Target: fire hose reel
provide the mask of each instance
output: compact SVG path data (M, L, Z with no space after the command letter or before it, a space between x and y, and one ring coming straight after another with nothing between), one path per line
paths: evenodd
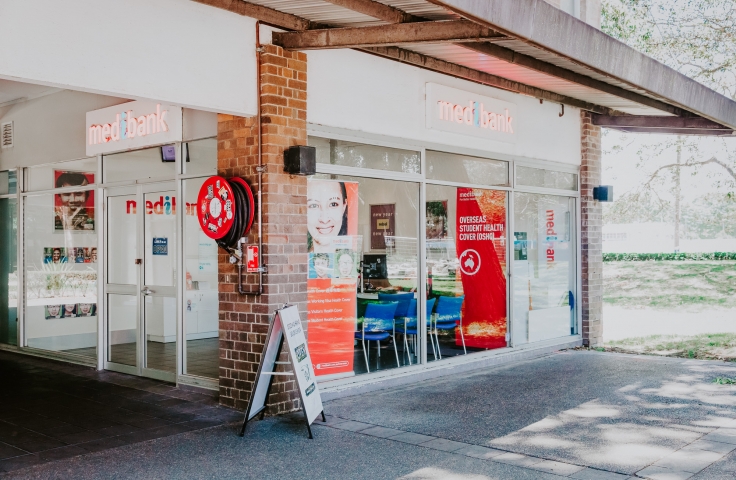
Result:
M232 253L237 246L240 254L240 239L247 236L252 226L256 207L251 187L242 178L234 177L228 179L218 176L214 176L207 179L200 189L197 202L197 218L204 233L210 238L216 240L219 246Z

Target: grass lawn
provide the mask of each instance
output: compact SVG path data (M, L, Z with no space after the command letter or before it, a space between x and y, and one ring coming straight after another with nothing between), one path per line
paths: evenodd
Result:
M624 334L636 334L638 329L648 326L646 333L640 331L640 336L606 341L605 350L620 352L672 356L686 358L736 361L736 333L722 333L730 330L730 308L736 323L736 261L650 261L646 262L604 262L603 281L603 300L605 305L617 308L618 316L605 318L605 323L620 321L615 326L623 328ZM637 318L634 323L620 309L631 312L630 318ZM658 325L658 329L653 329L651 325Z
M649 354L699 359L714 359L730 361L736 361L736 333L715 333L690 336L666 335L656 335L626 339L617 341L611 341L606 344L605 350L629 353Z
M729 308L736 308L736 261L651 261L647 262L608 262L604 264L603 277L604 291L603 300L606 304L624 307L640 308L645 307L667 309L685 308L691 311L701 311L712 307Z

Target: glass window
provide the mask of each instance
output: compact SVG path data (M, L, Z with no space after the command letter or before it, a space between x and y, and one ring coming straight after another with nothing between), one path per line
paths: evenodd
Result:
M26 169L26 183L28 191L50 190L50 189L74 186L83 186L95 184L97 181L96 175L97 169L97 157L83 159L49 165L30 167Z
M11 170L9 171L0 171L0 195L13 194L17 193L17 175L15 170Z
M146 149L103 156L103 163L104 179L105 183L112 182L132 181L145 180L153 178L173 178L176 173L176 166L174 161L166 161L162 147L155 147Z
M518 185L530 186L564 190L577 191L578 187L578 178L577 174L529 167L517 165L516 170L516 181Z
M576 332L575 312L574 308L575 248L573 229L574 199L568 197L522 193L514 193L514 257L512 269L514 284L513 300L514 304L514 345L571 335Z
M25 321L27 346L47 350L69 352L96 358L97 332L97 230L94 207L94 189L69 193L29 196L24 199L24 246L26 297Z
M218 286L218 248L216 242L205 235L201 228L196 216L196 202L200 187L206 178L186 179L183 184L185 201L184 230L185 272L184 315L186 338L186 357L185 374L214 378L219 378L219 309Z
M217 138L209 138L185 143L185 151L184 174L217 175Z
M508 162L433 151L426 151L427 178L437 180L493 186L507 186L509 182L509 166Z
M395 368L416 362L418 353L416 316L418 257L417 253L419 185L414 183L352 177L319 175L308 180L307 196L308 298L308 341L316 375L331 378Z
M17 215L17 198L0 198L0 343L13 345L17 345L18 309L18 280L17 257L17 234L18 230Z
M428 334L430 342L434 342L426 354L429 360L507 346L506 227L506 192L476 188L427 185L426 220L426 247L428 310L432 309Z
M414 151L383 147L339 140L334 140L315 137L309 137L309 145L316 148L316 159L317 163L392 171L416 174L420 173L420 153Z

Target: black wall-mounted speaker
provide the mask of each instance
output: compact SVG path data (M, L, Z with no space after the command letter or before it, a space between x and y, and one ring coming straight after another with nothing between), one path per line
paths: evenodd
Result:
M593 198L601 202L613 202L613 186L598 186L593 188Z
M316 172L316 148L308 146L292 146L284 151L284 169L286 173L297 175L314 175Z

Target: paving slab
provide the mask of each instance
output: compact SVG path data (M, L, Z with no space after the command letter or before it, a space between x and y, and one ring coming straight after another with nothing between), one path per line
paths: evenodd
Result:
M727 454L736 449L736 444L732 444L726 443L716 442L705 440L699 440L694 442L683 448L683 450L694 449L715 452L723 454Z
M570 478L578 480L626 480L633 477L623 474L612 472L588 468L585 468L571 475L570 474Z
M437 438L421 444L419 444L424 447L450 452L453 452L467 447L468 445L464 443L443 439Z
M366 423L355 421L348 420L350 421L341 422L337 424L333 425L333 427L342 430L357 432L364 430L373 426L373 425Z
M462 448L458 450L454 451L454 453L468 456L481 459L490 459L508 452L481 446L471 445Z
M504 463L513 465L520 466L528 467L543 461L543 459L538 458L534 457L530 457L522 454L512 453L505 453L500 455L493 458L492 460L496 462Z
M378 426L374 426L360 431L361 434L373 436L381 438L385 438L405 433L399 430L385 427Z
M693 449L689 450L682 449L656 462L654 466L662 467L674 470L696 473L702 470L721 458L724 454L713 452Z
M636 473L636 475L640 477L655 480L686 480L690 478L694 475L693 473L680 470L674 470L657 466L650 466Z
M736 429L730 429L720 428L713 432L706 435L701 439L714 442L726 443L736 445Z
M390 440L402 442L417 445L427 442L431 440L435 439L435 437L428 436L415 433L411 432L405 432L400 434L389 437Z
M566 463L549 460L544 460L529 467L533 469L564 476L569 476L584 469L585 467Z

